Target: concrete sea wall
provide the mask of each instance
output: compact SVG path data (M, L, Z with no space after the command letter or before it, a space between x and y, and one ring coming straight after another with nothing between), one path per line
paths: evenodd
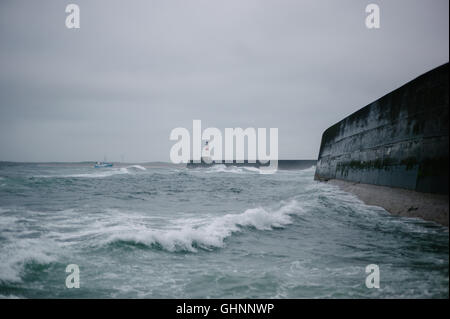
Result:
M420 192L448 194L449 136L449 92L448 63L422 75L357 111L326 130L323 134L316 168L315 179L320 180L336 179L354 182L408 189Z

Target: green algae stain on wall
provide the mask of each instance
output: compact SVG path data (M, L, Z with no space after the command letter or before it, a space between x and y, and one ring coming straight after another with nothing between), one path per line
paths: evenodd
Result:
M449 102L448 75L448 63L428 72L361 109L327 129L323 135L316 170L315 178L321 180L338 179L412 189L423 192L448 193L448 129L448 106Z

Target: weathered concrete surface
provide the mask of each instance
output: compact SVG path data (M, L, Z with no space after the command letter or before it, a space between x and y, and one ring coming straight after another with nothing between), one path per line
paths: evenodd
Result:
M448 227L449 223L449 194L440 194L422 193L411 190L375 185L359 183L355 183L341 180L330 180L329 183L337 186L343 190L355 195L368 205L373 205L382 207L389 212L394 215L409 217L415 217L430 221L433 221Z
M449 127L449 114L448 63L419 77L354 113L326 130L323 135L314 179L323 180L338 179L348 181L402 188L420 192L448 194L448 171L449 159L448 155L449 145L448 135Z

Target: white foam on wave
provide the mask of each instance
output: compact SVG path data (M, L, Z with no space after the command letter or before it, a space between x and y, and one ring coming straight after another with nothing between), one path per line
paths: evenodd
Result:
M236 166L227 166L223 164L219 164L211 167L206 170L206 173L226 173L243 174L251 172L254 173L261 173L259 174L265 173L260 168L248 166L244 166L240 167Z
M21 275L26 265L32 262L39 264L47 264L57 260L52 254L55 250L55 245L48 241L32 239L16 239L3 245L0 250L0 281L15 282L21 282Z
M206 170L206 173L229 173L239 173L237 174L243 173L243 170L242 169L235 166L227 166L223 164L219 164L211 167Z
M261 173L261 169L260 169L256 167L243 167L243 169L249 171L254 172Z
M144 167L139 165L132 165L127 167L115 168L104 168L96 169L96 171L91 173L72 174L62 175L40 176L35 177L48 178L103 178L112 176L116 175L127 174L132 174L138 171L144 171L148 170Z
M271 167L261 166L260 168L256 167L248 166L228 166L224 164L218 164L211 167L209 167L205 170L201 170L208 174L215 173L221 173L244 174L253 173L266 174L273 174L277 172L279 170L274 169Z
M101 171L93 173L75 174L68 175L54 176L52 177L75 178L100 178L107 177L120 174L128 174L129 172L127 168L117 168L119 169L114 169Z
M144 171L148 170L146 168L140 165L131 165L133 166L128 166L127 169L135 169Z
M310 167L305 169L299 170L302 172L315 172L316 170L316 166L314 165Z
M0 299L20 299L22 298L11 294L9 295L0 295Z
M281 228L292 223L291 215L301 213L302 209L295 200L294 200L275 210L267 210L263 208L257 208L249 209L240 214L229 214L214 218L201 224L189 224L179 228L169 229L154 229L148 228L143 225L136 225L119 229L108 237L105 244L121 241L128 241L148 245L158 244L164 249L171 252L176 251L185 251L196 252L198 248L208 249L223 247L225 239L235 233L242 232L244 227L252 227L259 230L270 230L274 228Z

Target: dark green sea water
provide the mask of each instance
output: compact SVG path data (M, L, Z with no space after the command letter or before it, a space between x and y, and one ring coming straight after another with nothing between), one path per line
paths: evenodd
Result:
M314 169L261 174L254 169L216 167L204 169L128 166L105 169L95 169L87 165L47 165L2 163L0 167L0 297L39 298L205 298L394 298L448 298L448 272L449 230L436 224L415 219L395 217L380 208L365 205L353 196L329 185L313 181ZM365 267L370 264L378 264L380 271L380 289L367 289ZM78 264L80 269L80 288L68 289L65 285L67 264Z

